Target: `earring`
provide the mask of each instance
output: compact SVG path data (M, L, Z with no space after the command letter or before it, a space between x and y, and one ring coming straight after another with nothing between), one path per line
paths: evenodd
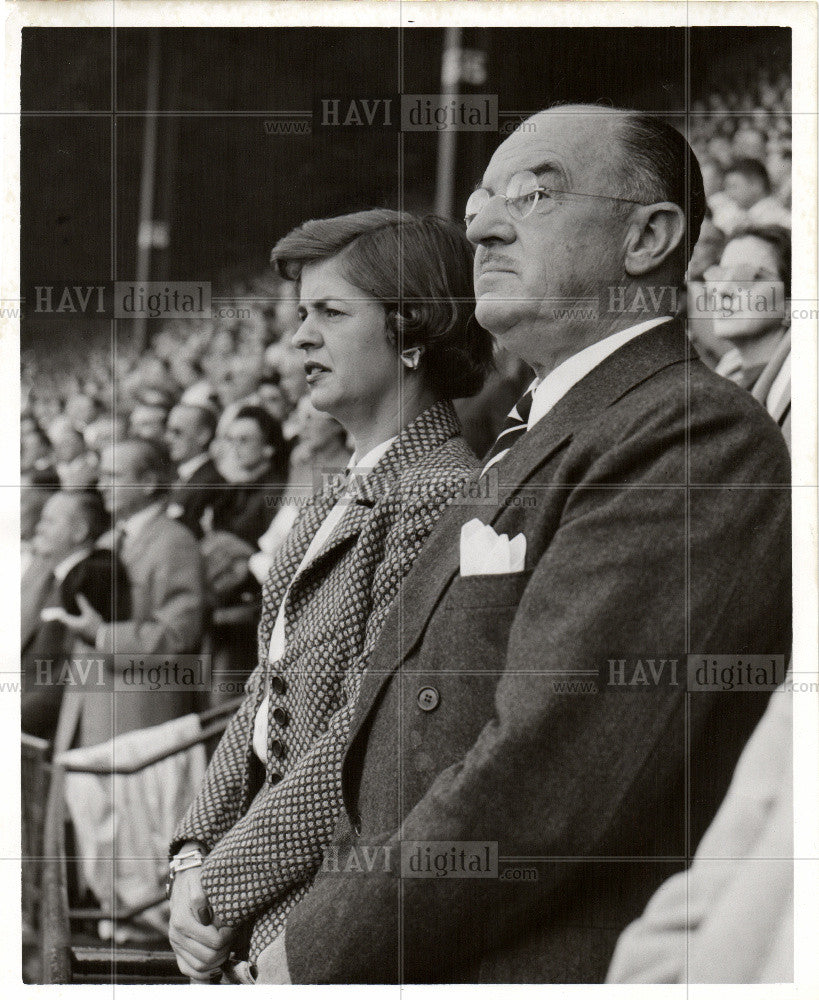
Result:
M421 354L423 349L419 347L403 350L400 355L402 362L408 369L413 370L417 369L419 364Z

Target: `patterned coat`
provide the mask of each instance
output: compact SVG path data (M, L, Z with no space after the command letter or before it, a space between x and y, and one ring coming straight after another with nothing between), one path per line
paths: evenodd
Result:
M186 840L199 840L210 850L202 870L203 886L220 924L242 928L251 960L276 937L293 905L304 895L320 866L324 847L330 842L341 807L340 768L361 676L369 653L402 582L442 512L477 464L462 437L452 403L439 401L406 426L370 475L349 483L350 506L319 553L293 578L313 536L343 491L343 485L328 483L302 512L279 553L265 585L259 636L259 664L247 682L248 696L231 721L211 761L204 784L175 832L172 853ZM264 774L252 746L254 719L268 685L270 693L267 766ZM284 597L286 652L281 660L269 666L267 653L280 602Z

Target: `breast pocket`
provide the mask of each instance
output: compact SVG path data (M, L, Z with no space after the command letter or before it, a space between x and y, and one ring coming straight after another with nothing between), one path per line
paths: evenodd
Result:
M433 620L434 636L430 637L433 644L435 665L437 670L465 672L502 669L509 632L522 596L531 576L531 570L517 573L465 577L457 576L444 597L440 610Z

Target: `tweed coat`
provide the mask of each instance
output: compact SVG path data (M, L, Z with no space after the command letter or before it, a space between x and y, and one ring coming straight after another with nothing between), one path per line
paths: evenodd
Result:
M682 324L669 322L638 336L611 354L571 389L497 464L498 494L492 504L450 506L414 567L371 655L362 683L342 772L344 812L326 864L288 919L284 938L289 975L294 983L602 982L618 936L668 875L684 869L727 789L736 761L770 696L764 691L704 691L686 683L686 656L720 654L745 661L755 653L787 656L790 645L790 470L788 453L777 426L751 395L709 371L691 352ZM459 572L460 527L474 516L510 537L522 531L527 545L524 572L463 577ZM474 842L479 878L449 865ZM423 878L427 848L446 876ZM498 855L497 872L483 862L483 844Z
M349 484L351 503L321 551L293 578L312 538L343 490L329 481L302 512L274 562L264 588L257 667L248 681L248 696L229 725L213 757L203 785L175 833L172 853L186 840L201 841L209 851L201 873L205 891L220 924L251 930L248 951L251 959L278 934L291 907L302 896L314 876L335 827L341 805L339 764L366 659L403 579L439 517L477 463L463 440L452 403L438 402L421 414L403 430L370 474ZM270 691L267 768L264 777L252 746L254 720L265 691L267 674ZM268 647L281 599L285 599L285 656L269 668Z

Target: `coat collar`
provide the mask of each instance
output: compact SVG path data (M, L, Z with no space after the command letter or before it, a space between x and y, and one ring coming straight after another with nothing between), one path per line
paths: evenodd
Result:
M459 570L461 526L477 515L487 524L494 524L510 500L531 478L575 433L636 386L668 366L697 358L680 320L672 320L627 343L604 360L575 386L528 432L518 440L507 456L488 471L497 474L499 502L482 510L473 504L449 506L426 543L403 587L400 615L393 610L388 617L364 675L350 733L352 739L386 680L412 651L424 632L429 619L446 588Z
M394 442L369 474L351 476L349 482L342 476L327 477L323 485L303 511L293 528L267 581L265 600L277 605L289 587L288 604L294 593L332 553L351 539L357 538L377 504L412 466L429 453L460 433L460 425L453 405L449 400L437 402L424 411L402 430ZM317 530L345 490L351 501L341 520L321 550L299 571L299 566Z

